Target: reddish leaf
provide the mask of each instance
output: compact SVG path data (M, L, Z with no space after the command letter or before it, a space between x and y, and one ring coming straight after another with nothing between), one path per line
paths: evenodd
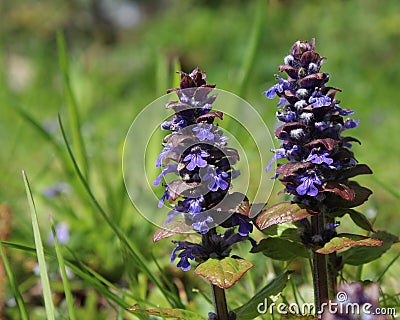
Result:
M193 231L192 226L188 225L183 221L173 221L156 230L153 236L153 241L154 243L174 235L179 234L187 233Z
M147 309L142 308L137 304L127 308L126 310L133 313L143 313L163 318L163 319L168 318L178 319L183 320L191 319L192 320L204 320L204 318L199 315L195 312L182 309L169 309L165 308Z
M316 250L317 253L324 254L328 254L344 249L356 246L381 246L383 242L377 239L369 238L359 240L355 240L345 237L335 237L325 244L323 248Z
M197 123L201 122L205 122L212 123L213 121L216 117L222 120L223 118L223 113L221 112L217 111L215 112L210 112L206 114L199 116L196 120Z
M198 138L195 136L191 135L187 135L181 134L173 133L171 134L166 136L163 141L164 143L171 142L173 147L175 148L181 143L186 141L191 142L198 142Z
M290 66L286 65L280 65L278 69L280 73L281 72L286 72L289 76L290 77L294 79L297 79L298 76L297 69L294 68Z
M188 191L194 192L197 187L201 184L197 182L186 183L185 181L179 180L175 180L168 184L168 192L170 196L170 201L174 201L175 200L179 197L188 194L185 192L190 192ZM196 197L195 196L194 193L192 196Z
M354 158L354 153L349 150L345 148L339 148L339 150L338 151L333 153L330 157L331 158L335 161L338 160L342 160L347 159Z
M350 178L358 175L365 174L372 174L372 172L370 168L367 165L363 164L359 164L355 166L345 170L341 171L341 176L344 178Z
M240 157L238 151L236 149L232 148L224 148L223 151L223 153L227 156L232 158L236 161L240 161Z
M312 62L315 63L317 63L318 62L320 58L319 54L314 51L307 51L303 53L300 60L302 65L303 66L307 65Z
M360 144L361 146L361 141L353 137L344 137L343 139L342 137L342 142L356 142Z
M315 87L318 86L318 87L327 81L329 77L327 73L317 73L307 76L300 80L300 84L303 88L310 89Z
M354 198L351 202L339 196L334 193L327 193L324 202L329 208L350 208L358 206L365 202L373 192L367 188L360 186L357 182L349 181L348 183L349 187L353 190L354 194Z
M220 202L216 208L212 208L218 212L222 212L231 214L236 213L249 217L250 213L250 204L248 198L243 194L239 192L234 192L234 193L226 195L224 199Z
M240 280L249 269L253 267L252 263L246 260L238 258L227 257L221 260L217 259L209 259L202 263L195 269L194 273L208 280L213 284L223 289L227 289L233 286L236 282Z
M325 147L326 150L331 151L335 148L335 146L341 143L341 141L339 140L335 140L331 138L327 138L323 139L317 139L310 142L305 145L309 148L316 148L321 146L321 145Z
M256 224L260 230L265 229L272 225L285 223L286 222L294 222L311 216L317 214L317 212L312 211L298 204L289 202L281 202L263 211L258 215L256 220Z
M293 162L295 163L290 162L281 165L277 167L276 172L280 174L285 178L291 175L297 171L301 169L305 169L310 167L314 165L313 163L309 162Z
M171 101L166 104L166 108L170 108L174 110L176 112L180 112L189 109L191 109L191 106L187 104L181 102L175 101Z
M210 86L204 87L204 86L197 88L194 94L194 99L197 101L204 101L204 100L207 96L210 93L214 90L215 84L214 86ZM214 100L210 102L210 103L214 102L215 98Z
M348 201L353 201L355 196L354 192L346 182L338 181L327 181L329 182L325 182L322 186L322 192L328 192L333 193Z

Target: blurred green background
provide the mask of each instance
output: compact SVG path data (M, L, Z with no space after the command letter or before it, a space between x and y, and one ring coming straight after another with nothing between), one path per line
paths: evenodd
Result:
M329 84L344 91L336 96L342 101L341 106L355 110L354 118L362 121L350 134L362 141L362 146L353 146L357 159L371 167L375 174L356 179L375 192L370 201L360 209L375 220L375 228L396 234L400 232L399 206L400 109L398 105L400 98L400 2L396 0L377 1L373 0L301 1L297 0L241 1L175 1L171 0L149 1L89 0L51 1L8 0L0 2L0 34L2 46L0 52L0 140L1 145L0 200L12 208L10 241L33 244L30 218L21 173L22 168L27 171L37 203L42 231L45 239L50 227L48 221L51 214L57 222L68 222L71 233L69 247L80 259L115 283L128 287L145 300L162 302L147 280L129 260L110 229L97 215L73 173L67 170L53 146L16 110L23 110L62 145L57 119L58 112L68 128L70 121L67 112L63 78L58 59L56 32L62 30L66 39L69 61L69 77L77 102L82 133L88 157L88 178L93 192L113 219L147 258L152 253L166 271L178 279L175 283L183 295L183 282L189 287L184 296L190 301L196 301L193 310L210 310L192 291L190 287L205 287L204 283L192 275L168 266L168 255L173 246L167 241L153 245L151 239L154 228L135 211L124 189L121 170L121 157L123 141L131 123L140 110L172 87L177 60L187 73L197 66L206 71L208 82L239 95L251 103L273 131L276 101L268 101L262 93L274 83L274 74L295 40L316 38L316 51L328 58L322 69L332 75ZM22 252L8 250L16 276L32 306L40 305L32 296L34 258ZM248 255L257 264L252 277L253 285L246 285L250 295L264 275L273 275L273 265L266 264L264 257ZM373 279L399 251L398 245L382 259L368 265L363 274L363 279ZM400 271L399 262L385 275L384 290L394 293L400 292L400 282L395 275ZM45 191L59 182L68 183L71 187L55 197L45 197ZM107 309L92 319L109 318ZM239 302L234 289L228 299ZM277 201L278 185L270 201ZM342 231L350 228L344 221ZM80 287L86 294L90 289ZM243 245L243 256L248 248ZM12 296L8 289L6 299Z

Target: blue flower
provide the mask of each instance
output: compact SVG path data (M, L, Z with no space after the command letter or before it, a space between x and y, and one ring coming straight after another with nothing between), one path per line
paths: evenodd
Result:
M246 216L239 214L234 214L232 217L232 226L239 226L238 230L238 234L242 236L246 236L253 231L253 225L249 222L249 218Z
M189 260L195 260L194 254L195 255L196 255L204 253L204 250L201 245L192 243L187 241L172 241L173 243L177 243L177 245L173 250L171 253L170 259L170 263L172 263L176 260L177 256L177 251L181 251L178 255L178 257L180 260L177 265L179 267L184 271L186 271L190 270L191 266Z
M179 256L180 260L177 265L177 267L180 267L183 271L187 271L191 269L191 265L189 261L189 258L191 261L195 259L193 255L191 250L187 248L182 248L180 244L178 244L173 250L171 254L170 260L170 264L174 262L176 258L176 252L180 250L184 250L183 251L179 253L178 258Z
M52 198L60 195L64 193L66 194L69 193L71 188L69 184L64 182L58 182L52 186L45 189L42 193L44 197L48 198Z
M281 107L282 105L286 105L288 102L286 98L282 97L281 96L277 104L277 107Z
M328 106L330 105L332 101L330 97L323 95L322 94L320 91L314 91L309 99L309 103L310 103L315 107L319 107Z
M194 223L192 225L194 230L202 234L203 234L207 233L210 229L208 223L212 223L214 221L212 217L206 214L206 215L200 213L195 215L194 215L193 219Z
M187 169L191 171L195 169L197 167L205 167L207 164L207 160L206 162L203 158L209 157L210 155L209 153L203 150L199 147L193 147L191 151L183 160L184 161L191 161L186 166Z
M296 121L297 119L297 115L296 113L292 111L289 111L286 113L277 112L276 115L279 120L283 122L289 122Z
M267 98L272 99L276 96L276 92L282 93L285 90L289 90L293 87L292 86L289 81L283 79L279 77L276 78L280 81L279 82L271 87L271 88L264 92Z
M198 213L202 211L203 209L200 204L204 202L204 198L201 194L201 196L197 198L186 199L185 202L189 205L188 210L189 213Z
M214 133L210 131L213 127L213 125L211 124L205 124L201 123L192 129L194 132L198 132L196 136L200 141L208 140L211 141L214 139Z
M218 189L225 190L228 188L229 184L225 179L229 177L228 173L216 168L215 166L209 166L207 169L207 173L203 176L203 180L208 181L206 180L211 180L208 184L208 189L211 191L217 191Z
M154 186L158 186L160 183L162 178L167 174L173 172L177 172L177 165L175 164L168 164L167 166L160 174L153 183Z
M157 159L156 163L156 167L160 167L162 165L162 161L168 154L172 149L171 145L168 145L164 147L161 152L158 158Z
M274 155L268 164L266 168L266 172L268 172L271 168L273 163L278 160L286 157L286 151L284 148L280 148L278 149L270 150L275 153Z
M168 187L166 187L166 189L164 193L159 201L158 206L158 208L162 208L164 204L165 199L166 200L169 200L170 198L169 192L168 191Z
M358 126L360 122L360 120L347 119L344 123L344 125L342 127L342 131L345 130L354 128Z
M329 165L330 165L333 163L333 159L327 157L329 154L328 150L321 153L317 153L319 152L315 149L312 149L311 152L307 158L306 161L309 161L316 164L320 164L325 163Z
M69 241L70 237L69 226L66 222L60 222L55 228L55 234L60 244L65 244ZM54 240L53 233L50 233L49 237L48 238L48 242L49 244L54 246Z
M310 171L298 177L299 182L303 182L298 186L297 185L296 192L300 195L307 195L315 197L318 193L318 188L314 185L321 185L322 183L314 171Z

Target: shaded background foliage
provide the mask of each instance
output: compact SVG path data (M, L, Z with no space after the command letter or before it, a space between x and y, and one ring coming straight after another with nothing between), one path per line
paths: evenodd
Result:
M44 233L49 232L48 217L52 213L57 221L67 221L72 231L69 246L80 259L112 280L129 287L142 298L156 299L158 294L130 261L109 229L94 214L95 210L81 190L74 188L69 192L51 199L43 197L43 190L61 181L71 182L77 178L65 171L53 148L14 110L21 107L60 141L57 119L58 111L66 118L66 111L63 84L57 56L56 32L61 29L66 35L70 62L70 79L78 101L81 124L89 161L91 187L116 222L146 255L152 252L166 270L176 278L175 284L184 299L196 299L197 309L205 307L196 293L183 291L182 279L192 287L205 288L204 283L188 274L182 274L167 265L165 254L170 248L152 244L150 238L154 228L133 209L125 192L121 177L121 155L124 138L131 122L141 109L172 86L172 73L175 69L174 61L179 60L185 72L197 66L207 71L209 83L217 83L217 88L239 93L255 107L273 131L276 103L266 100L262 93L274 83L275 69L294 40L316 38L316 50L329 58L322 69L332 74L330 84L344 90L337 96L342 106L355 110L355 118L362 121L351 135L362 139L363 147L354 146L359 163L368 163L375 175L359 177L359 182L375 191L372 199L362 208L375 222L376 229L387 229L396 235L400 232L398 179L400 174L398 163L400 153L400 109L397 105L400 97L400 64L398 60L400 45L400 3L395 0L380 1L366 0L320 2L316 0L300 2L295 0L245 1L94 1L26 1L3 1L0 5L0 36L3 44L0 51L1 169L0 199L13 209L10 240L32 244L32 233L20 171L23 167L30 174L32 188L41 209L41 226ZM266 264L263 257L248 255L256 265L251 281L242 284L252 294L263 276L272 277L275 270L283 267L274 263ZM20 252L10 251L17 276L29 292L34 261ZM381 260L371 263L364 271L364 279L374 278L399 251L398 246ZM386 274L383 285L384 291L396 293L400 291L400 284L395 276L400 270L398 263ZM306 267L295 262L290 266L301 275L309 272ZM262 31L254 35L254 24L261 13ZM239 288L227 296L236 301ZM251 56L252 38L257 45ZM273 192L271 204L280 198ZM149 204L149 210L154 210L154 204ZM247 78L244 70L251 70ZM239 85L245 76L244 86ZM298 284L304 284L299 276Z

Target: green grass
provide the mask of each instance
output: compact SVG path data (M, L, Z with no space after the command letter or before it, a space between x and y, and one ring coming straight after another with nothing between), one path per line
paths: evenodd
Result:
M17 306L7 306L8 319L38 319L65 314L70 318L99 319L148 319L144 314L133 315L124 310L137 303L143 308L187 308L204 316L212 309L208 284L190 273L184 273L168 263L173 245L166 240L156 244L150 242L154 227L138 213L131 204L124 187L121 166L122 145L131 122L144 107L180 81L174 71L182 67L187 72L197 66L207 71L209 82L240 95L252 104L273 131L276 102L266 100L262 94L273 82L278 67L294 40L316 38L317 50L328 59L323 69L331 74L331 84L344 90L338 96L342 106L352 108L361 123L352 133L363 145L353 147L358 160L371 166L375 175L358 178L359 182L375 191L370 201L357 210L364 212L377 210L374 227L396 234L400 233L398 180L400 148L399 102L400 68L397 56L400 40L400 3L395 0L386 1L384 5L372 0L336 1L325 2L315 1L221 1L220 6L201 5L194 1L174 2L157 12L146 16L134 30L118 30L117 42L105 45L98 25L87 19L90 9L82 2L67 4L49 1L32 2L14 1L3 5L0 36L5 44L0 51L2 66L0 76L1 127L1 199L13 209L13 228L10 241L2 243L1 253L8 277L6 300L15 299ZM249 274L228 292L227 297L232 309L238 308L283 270L295 269L284 295L288 301L310 301L310 271L306 262L296 260L287 266L266 260L263 256L250 254L244 244L237 253L256 264ZM381 258L362 267L362 280L379 280L387 306L399 304L399 248L397 244ZM67 245L50 245L45 241L53 226L47 217L54 216L54 224L65 221L71 228L71 238ZM70 191L50 199L43 196L44 189L61 181L69 183ZM36 303L32 290L40 279L32 270L38 259L45 303ZM347 267L342 275L347 280L354 280L355 268ZM354 232L350 222L343 219L341 232ZM22 169L29 173L29 187L19 178ZM150 147L150 157L155 157L161 147L156 143ZM65 271L68 266L76 276L68 280ZM278 201L277 188L270 199L271 203ZM156 204L149 203L147 210L157 210ZM233 121L226 129L235 131Z

